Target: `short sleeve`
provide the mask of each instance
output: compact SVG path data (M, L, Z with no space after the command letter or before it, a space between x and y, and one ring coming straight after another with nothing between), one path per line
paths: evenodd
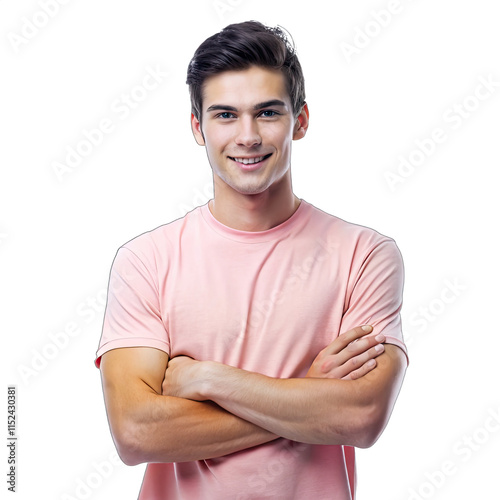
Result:
M401 254L394 240L387 238L378 243L371 248L357 267L355 277L350 287L350 293L347 298L345 310L342 319L340 333L345 332L357 326L368 324L373 325L373 336L382 333L386 336L386 342L400 347L406 355L408 363L408 352L403 339L401 317L404 280L404 268Z
M106 352L113 349L127 347L151 347L159 349L169 354L169 346L168 335L161 314L158 285L154 270L150 269L133 251L125 247L121 247L118 251L113 262L110 274L106 307L105 312L101 339L96 355L95 364L99 369L101 356Z

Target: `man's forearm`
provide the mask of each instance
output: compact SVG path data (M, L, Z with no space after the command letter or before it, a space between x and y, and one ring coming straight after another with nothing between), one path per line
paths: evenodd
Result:
M363 447L371 446L386 425L404 375L402 350L391 345L388 352L380 356L378 369L355 381L310 378L298 379L277 379L212 362L205 363L202 370L203 379L199 385L200 389L199 399L210 399L228 411L275 434L292 440L315 444L339 444Z
M373 328L366 325L349 330L338 337L318 354L304 379L277 379L210 361L201 362L182 356L170 360L163 384L163 393L197 401L211 400L235 415L277 435L296 441L314 444L336 444L368 447L374 443L384 428L390 416L404 376L406 361L403 351L394 345L381 345L385 340L384 335L366 336Z
M125 462L130 465L148 462L179 462L215 458L274 440L277 436L228 412L212 402L199 402L167 396L151 395L130 417L127 427L130 438L125 440L127 449L123 452Z
M360 429L365 428L365 423L370 415L370 405L356 394L356 381L305 378L301 379L277 379L219 364L211 364L208 368L208 376L201 397L214 401L231 413L251 422L276 434L295 441L317 444L342 444L361 445Z

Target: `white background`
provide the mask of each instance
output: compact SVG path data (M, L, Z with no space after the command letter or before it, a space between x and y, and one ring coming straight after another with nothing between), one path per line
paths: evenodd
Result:
M403 323L412 361L389 426L374 448L358 451L359 500L388 500L497 498L500 431L498 383L498 220L500 73L498 14L494 0L308 1L229 0L215 1L149 1L47 0L44 15L43 0L3 0L0 4L0 108L1 124L0 231L2 374L5 407L8 383L18 385L18 499L136 499L145 466L129 467L117 463L105 415L99 373L92 363L99 339L109 268L118 247L138 234L179 217L210 198L210 169L203 149L195 144L189 126L190 107L185 77L187 65L197 45L229 23L253 19L287 28L294 38L305 74L311 124L306 138L294 144L293 175L295 194L325 211L393 237L403 253L406 272ZM88 154L78 165L58 176L53 164L65 163L68 149L79 147ZM85 149L85 132L96 128L104 118L111 129L98 144ZM145 92L138 88L149 68L160 72L158 87ZM137 96L133 109L120 104L123 93ZM413 159L416 167L398 171L401 157ZM403 175L392 189L386 174ZM437 128L442 130L440 144L429 142ZM427 144L428 154L418 153L417 140ZM490 80L490 91L480 82Z

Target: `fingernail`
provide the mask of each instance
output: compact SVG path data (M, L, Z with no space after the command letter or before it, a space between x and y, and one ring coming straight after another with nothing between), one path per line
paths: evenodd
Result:
M379 342L381 342L385 341L385 336L382 334L380 334L376 336L375 339L376 340Z
M384 349L384 345L382 344L377 344L375 347L375 351L378 352L382 352Z
M372 329L373 328L369 325L365 325L361 327L363 331L368 332L370 332Z

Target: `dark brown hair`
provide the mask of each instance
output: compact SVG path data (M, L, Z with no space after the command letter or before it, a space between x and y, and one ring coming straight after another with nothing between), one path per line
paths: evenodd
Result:
M203 94L203 84L208 77L230 70L243 70L253 65L280 70L284 74L287 88L292 104L294 116L298 116L305 102L305 85L301 66L297 57L293 42L280 27L268 27L257 21L248 21L229 25L221 31L205 40L198 48L188 66L187 79L191 100L192 112L197 119L201 120Z

